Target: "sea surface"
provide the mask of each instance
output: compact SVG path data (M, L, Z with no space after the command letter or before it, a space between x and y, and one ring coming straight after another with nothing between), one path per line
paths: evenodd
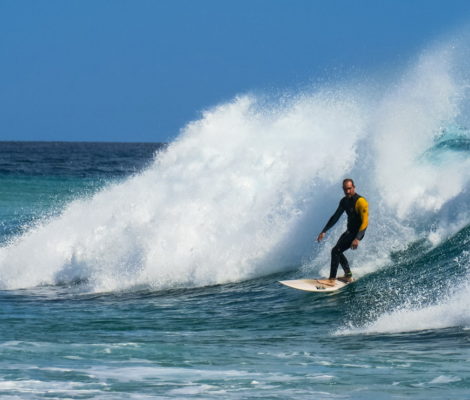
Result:
M64 245L54 234L43 229L67 217L67 211L76 201L84 214L96 201L96 194L128 183L158 159L158 153L170 151L158 144L57 143L2 143L0 147L1 228L0 323L0 394L2 399L202 399L222 398L243 399L467 399L470 392L470 326L468 286L443 300L441 296L449 283L464 284L468 275L470 228L466 227L434 247L420 243L398 254L378 271L367 274L341 292L331 295L306 293L281 286L277 280L300 277L307 272L301 264L253 277L216 284L199 284L194 269L186 271L194 278L174 279L174 285L148 277L146 286L142 282L126 284L127 271L113 281L121 283L103 290L100 273L89 269L86 277L80 260L64 259L53 275L46 270L41 280L42 256L54 262L46 248ZM29 243L21 256L12 254L12 249L31 239L36 233L38 243ZM58 225L58 237L66 236L80 227ZM104 265L114 274L120 275L121 268ZM28 275L32 270L39 279L33 283ZM77 238L73 246L82 246Z
M470 399L470 104L466 66L440 49L424 53L392 82L341 83L272 98L249 93L204 111L199 119L187 124L170 144L0 142L0 399L343 399L366 400L411 399ZM370 208L370 224L358 250L346 253L357 281L335 294L307 293L282 286L278 280L328 276L330 251L346 224L344 215L321 243L314 241L342 197L341 181L348 177L355 179L357 192L367 198Z

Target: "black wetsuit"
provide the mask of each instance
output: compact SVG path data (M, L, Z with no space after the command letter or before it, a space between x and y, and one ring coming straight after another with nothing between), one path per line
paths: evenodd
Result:
M364 236L368 223L368 205L366 199L355 193L352 197L346 197L342 198L337 209L333 215L328 221L322 231L325 232L331 228L339 219L345 211L348 217L347 227L347 231L342 234L337 243L333 248L331 252L331 259L330 278L336 278L338 266L340 263L346 276L352 276L348 261L344 255L343 252L350 248L355 239L361 240Z

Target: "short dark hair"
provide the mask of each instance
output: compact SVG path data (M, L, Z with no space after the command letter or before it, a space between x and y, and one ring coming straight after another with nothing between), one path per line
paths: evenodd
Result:
M349 178L347 178L343 180L343 187L347 182L351 182L352 186L355 187L355 185L353 179Z

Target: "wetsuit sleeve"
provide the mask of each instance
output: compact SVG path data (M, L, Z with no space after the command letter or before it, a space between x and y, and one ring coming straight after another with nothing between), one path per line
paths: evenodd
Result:
M361 240L362 240L365 234L365 232L368 226L368 204L365 198L362 197L357 200L355 207L357 212L361 219L361 224L359 228L359 230L356 236L356 239Z
M335 225L335 224L344 212L344 208L342 206L341 202L340 202L338 207L334 214L332 215L325 226L322 231L324 233L328 231L331 227Z

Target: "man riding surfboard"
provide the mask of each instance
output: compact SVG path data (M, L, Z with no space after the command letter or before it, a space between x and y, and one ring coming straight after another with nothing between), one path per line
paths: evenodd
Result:
M343 180L343 189L345 196L340 201L338 208L330 218L320 234L318 236L317 241L320 242L324 237L327 231L334 226L344 212L346 212L348 217L347 225L347 229L340 237L337 243L331 250L331 263L329 279L321 282L327 284L334 285L335 283L338 265L341 264L345 274L340 280L347 282L352 282L352 275L348 261L343 253L349 248L356 249L363 238L368 224L368 204L365 198L355 192L355 186L352 179L348 178Z

